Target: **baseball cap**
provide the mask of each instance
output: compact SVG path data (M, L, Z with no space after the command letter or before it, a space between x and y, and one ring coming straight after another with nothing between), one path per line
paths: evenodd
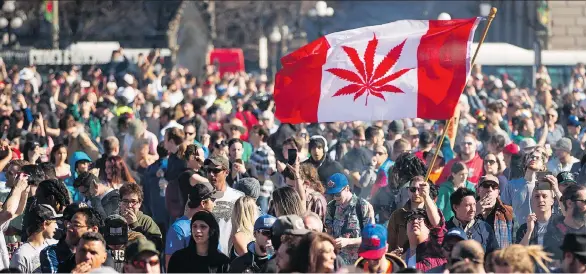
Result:
M452 237L457 238L461 240L467 240L467 236L465 231L463 229L456 227L449 229L448 231L445 235L444 239L446 239Z
M499 182L499 181L497 177L489 174L489 175L482 176L480 179L479 184L481 184L485 182L493 182L497 184L498 186Z
M47 204L38 204L28 213L31 214L36 218L41 219L44 221L51 220L55 220L61 218L63 215L56 212L53 207Z
M107 244L110 245L125 245L128 241L128 226L126 220L122 216L115 214L108 216L104 222L104 226L102 230L102 233Z
M277 218L271 215L266 214L259 217L258 217L254 224L254 230L269 229L271 229Z
M131 261L140 255L141 253L148 252L155 254L156 254L158 257L159 253L154 243L144 238L140 238L136 240L131 242L126 246L125 253L125 260L127 261Z
M503 150L503 153L508 154L515 155L519 153L520 151L520 149L518 145L514 143L509 143L511 144L506 145Z
M217 199L224 197L224 192L218 191L208 182L201 182L192 187L188 197L189 197L190 203L189 207L194 208L198 206L201 201L212 198ZM195 203L195 207L191 207L191 203Z
M570 126L574 126L576 127L581 125L581 124L578 117L574 115L570 115L569 117L568 115L568 119L567 124Z
M80 208L85 208L89 207L86 203L82 202L77 202L75 203L70 204L64 209L63 214L63 219L66 220L71 220L71 219Z
M221 166L223 169L228 170L229 168L229 163L227 158L223 156L211 156L207 159L205 159L204 164L204 166Z
M560 248L563 252L568 252L582 256L586 256L586 235L577 234L571 233L567 233L564 238L563 243Z
M296 215L286 215L277 218L277 220L273 223L272 228L272 232L273 236L290 235L296 235L301 236L306 234L310 232L310 231L306 229L302 218Z
M537 145L536 141L532 138L524 138L524 139L520 141L519 146L521 150L521 151L526 152L532 149L537 146Z
M387 250L387 229L380 225L376 224L367 224L362 231L362 239L361 244L358 250L358 255L363 258L368 259L374 260L382 258L385 254Z
M565 172L561 172L556 176L559 183L560 184L572 183L576 183L575 177L571 172L563 171Z
M344 174L340 173L336 173L332 175L331 175L326 185L326 194L335 194L341 192L344 187L348 186L349 183L347 178Z

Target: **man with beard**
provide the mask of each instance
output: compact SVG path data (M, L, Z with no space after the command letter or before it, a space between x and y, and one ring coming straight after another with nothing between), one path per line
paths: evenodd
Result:
M499 182L498 178L492 175L486 175L481 178L476 190L479 198L476 211L478 214L478 218L488 223L493 228L495 235L500 247L503 248L513 244L514 228L513 211L511 207L503 204L499 197Z
M232 222L231 217L235 201L245 194L228 186L226 181L229 171L229 164L228 159L222 156L212 156L204 161L204 169L206 172L209 181L216 190L224 193L223 197L216 199L214 208L212 211L218 222L220 230L220 249L224 254L228 254L229 250L229 240L232 228Z
M511 180L507 186L503 191L501 195L502 202L506 205L512 206L515 220L521 225L526 222L526 216L530 215L531 211L530 200L529 196L533 193L537 180L537 172L546 170L545 163L547 159L547 156L543 147L535 147L532 151L526 154L524 158L525 176L522 178ZM559 199L561 193L557 186L557 180L552 176L546 176L546 180L552 183L553 189Z
M71 220L67 222L67 230L65 238L62 238L57 244L48 246L40 252L41 272L43 273L65 273L70 272L76 267L75 256L76 248L83 234L87 232L98 232L100 227L102 226L102 221L98 212L91 208L84 207L78 209L71 219Z
M248 252L233 260L230 266L230 272L235 273L251 272L255 273L259 273L266 263L273 257L274 249L270 251L268 250L273 248L271 242L271 229L274 223L277 219L270 215L262 215L254 222L254 236L255 240L248 244Z
M441 227L445 226L445 222L442 215L435 202L435 198L437 197L437 190L434 185L425 182L423 176L415 176L409 184L409 190L410 200L405 206L393 212L388 225L388 238L389 250L393 251L399 248L403 248L408 241L406 234L407 230L406 223L408 215L415 209L424 209L431 225Z
M553 254L553 259L561 260L563 255L562 251L560 248L559 243L563 241L564 236L569 233L582 234L586 234L586 187L581 185L571 185L565 189L561 201L562 211L565 216L553 219L548 226L544 238L544 247L546 251Z

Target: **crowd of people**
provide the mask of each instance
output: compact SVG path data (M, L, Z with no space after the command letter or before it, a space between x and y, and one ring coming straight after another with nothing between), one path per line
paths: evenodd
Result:
M406 120L301 124L282 124L274 117L273 82L242 72L220 74L214 66L207 66L205 75L194 75L184 68L163 69L157 50L140 57L137 63L129 62L122 48L113 52L111 63L86 69L74 66L67 70L38 73L36 67L0 67L0 231L0 272L86 273L95 272L156 273L260 272L471 273L549 272L586 273L586 135L582 129L586 116L585 64L576 64L568 89L552 87L545 66L538 70L536 88L517 87L508 75L484 75L481 66L474 66L453 118L447 121Z

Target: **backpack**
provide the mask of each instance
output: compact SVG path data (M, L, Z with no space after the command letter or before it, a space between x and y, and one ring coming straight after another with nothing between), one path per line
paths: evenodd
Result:
M360 229L362 231L364 227L363 220L363 214L362 210L363 204L363 199L359 197L356 205L355 208L356 215L358 216L358 220ZM333 218L335 213L335 206L336 206L335 202L332 202L327 205L327 215ZM350 216L346 216L347 219Z

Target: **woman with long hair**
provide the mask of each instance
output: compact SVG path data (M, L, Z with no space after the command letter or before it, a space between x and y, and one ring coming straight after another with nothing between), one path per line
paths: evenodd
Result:
M63 180L71 176L71 170L70 165L66 163L68 155L67 152L67 147L63 144L58 144L53 147L50 154L50 161L55 167L56 175L58 179Z
M207 211L198 211L191 219L191 238L189 246L173 253L169 261L167 272L170 273L227 273L229 268L230 261L229 258L218 250L220 234L220 228L213 214Z
M286 187L279 188L272 192L272 200L269 207L269 214L278 217L286 215L295 215L302 216L304 212L301 203L301 199L299 195L295 189L288 186Z
M136 183L135 179L132 176L129 169L120 156L111 156L107 158L105 165L105 173L107 182L115 189L119 189L123 185L127 183Z
M447 181L440 185L436 202L438 207L442 211L445 220L451 219L454 215L450 203L450 197L455 191L457 188L464 187L476 192L475 185L468 181L468 169L464 163L460 162L457 162L452 165L451 170L451 175L449 176Z
M231 218L232 222L232 228L229 240L230 252L230 259L234 259L246 253L247 251L247 245L252 241L254 241L254 223L259 214L258 206L256 204L256 199L248 196L244 196L237 199L234 205Z
M325 190L322 183L320 182L319 177L317 170L313 165L307 164L300 165L300 176L304 183L306 206L306 210L316 213L324 223L325 219L325 213L327 209L327 202L323 194L324 194Z
M493 153L489 153L484 156L483 163L483 171L484 175L492 175L498 178L499 182L499 188L501 192L505 189L508 183L507 178L503 175L504 169L505 164L503 160Z
M329 235L325 233L317 232L313 232L308 234L308 239L310 243L309 258L309 265L307 273L331 273L335 272L336 260L338 250L336 246L334 238Z

